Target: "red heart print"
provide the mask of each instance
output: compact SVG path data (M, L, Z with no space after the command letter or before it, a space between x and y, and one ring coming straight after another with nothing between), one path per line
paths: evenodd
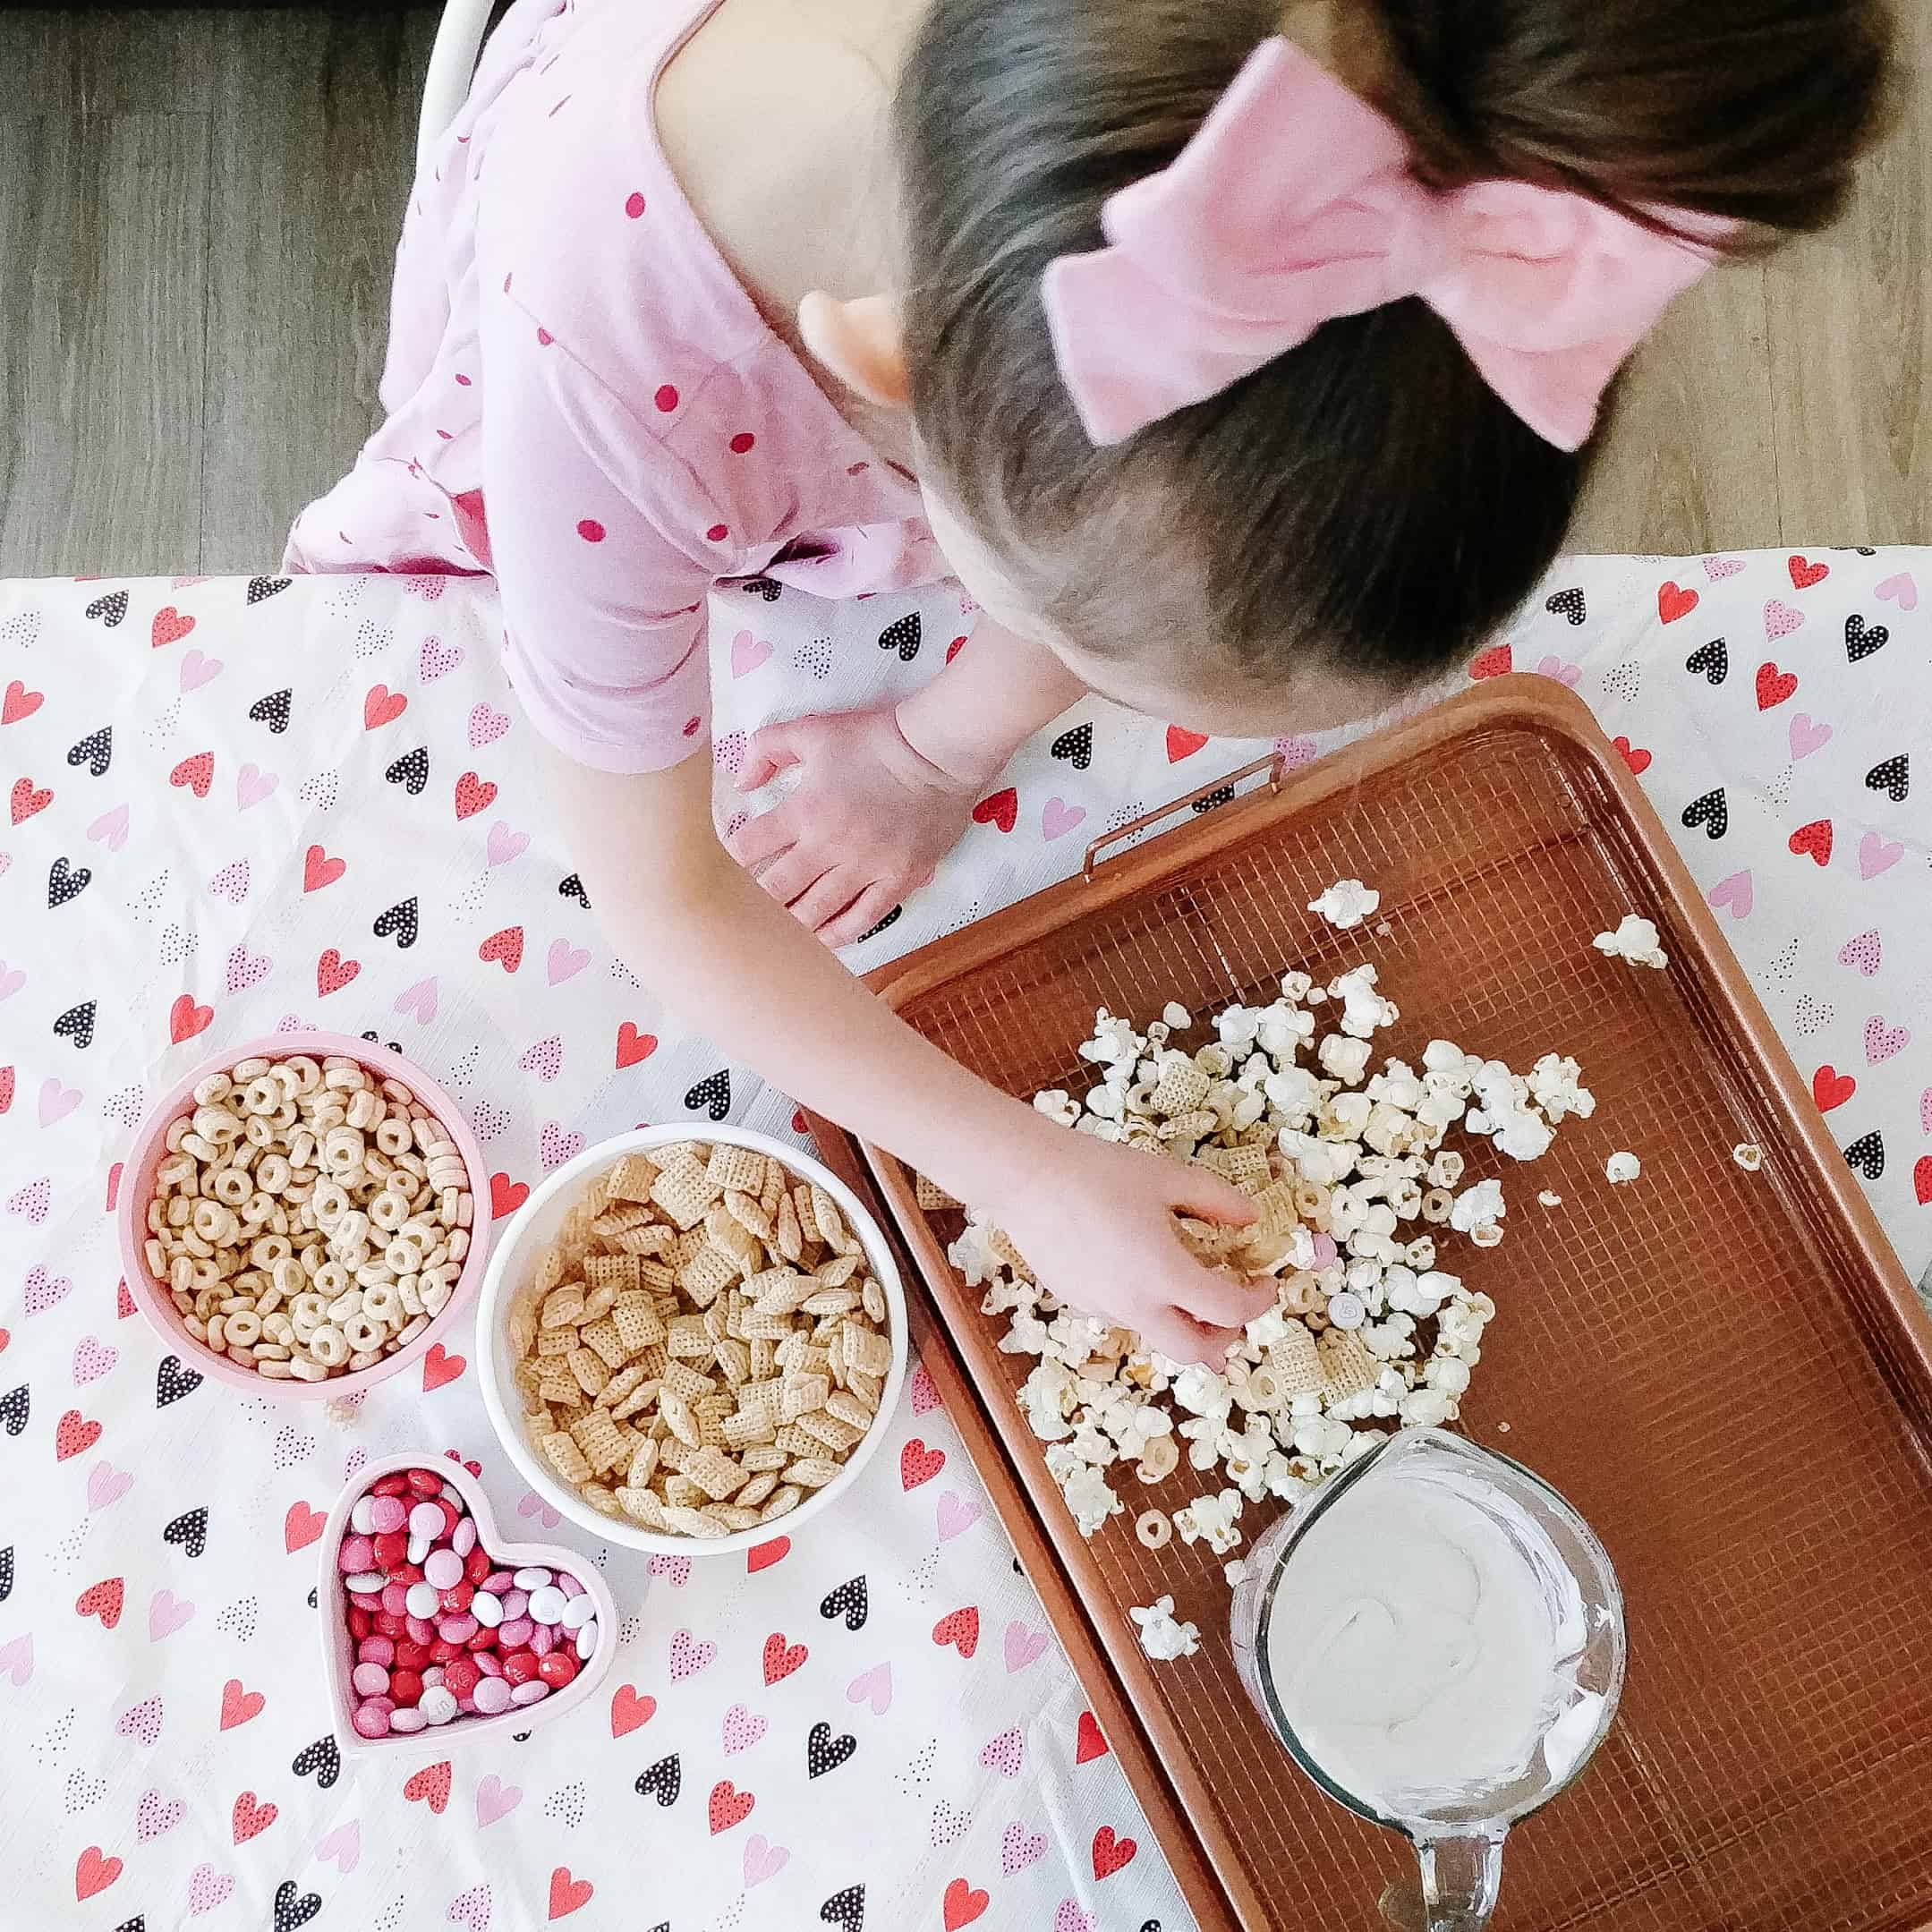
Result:
M112 1885L123 1871L123 1862L118 1857L104 1856L98 1846L89 1845L77 1859L75 1876L76 1900L84 1901Z
M456 819L460 821L487 808L498 796L498 787L493 782L481 779L475 771L465 771L457 779L455 789L455 808Z
M944 661L949 664L968 642L967 637L962 634L955 636L949 643L946 650Z
M1170 763L1180 762L1192 755L1208 742L1206 735L1195 732L1175 725L1169 725L1166 734L1166 753Z
M802 1643L787 1645L782 1632L773 1632L765 1639L762 1656L763 1678L767 1687L779 1682L799 1668L806 1660L809 1653L806 1646Z
M1801 554L1794 554L1788 557L1788 572L1794 589L1800 591L1810 588L1830 575L1830 566L1823 563L1811 563Z
M946 1614L934 1625L932 1634L932 1640L937 1646L955 1647L962 1659L970 1659L976 1650L979 1636L979 1613L976 1607L969 1606Z
M488 937L479 947L478 957L481 961L499 963L509 975L517 971L522 962L524 940L523 931L520 925L498 931Z
M1801 827L1792 835L1788 842L1788 848L1794 855L1809 855L1822 868L1828 866L1833 848L1833 823L1827 819L1812 821Z
M209 794L212 780L214 762L212 751L205 751L178 762L171 772L169 781L171 787L189 788L197 798L205 798Z
M452 1784L452 1767L450 1760L443 1760L417 1771L406 1781L403 1788L405 1800L427 1803L432 1813L441 1815L448 1803Z
M321 1536L327 1519L324 1513L314 1509L304 1501L299 1500L291 1504L285 1516L285 1548L292 1553L315 1542Z
M56 1461L64 1461L90 1448L99 1440L103 1426L98 1421L83 1417L80 1410L73 1409L64 1412L57 1424L55 1441Z
M15 780L12 789L10 801L12 821L16 826L47 808L53 801L55 795L50 787L36 788L30 778L22 777Z
M337 949L332 947L325 949L319 957L317 964L316 981L319 997L327 997L351 983L361 972L361 962L352 959L344 959Z
M33 715L44 702L44 694L28 689L21 680L11 680L0 698L0 726L9 725Z
M1917 1203L1920 1205L1932 1204L1932 1156L1924 1156L1918 1160L1914 1168L1914 1186Z
M170 1008L170 1032L172 1043L178 1044L199 1034L209 1026L213 1016L211 1004L197 1004L190 994L184 993L176 998Z
M589 1880L574 1880L567 1866L558 1866L551 1873L549 1900L549 1919L553 1921L574 1912L589 1902L594 1892L594 1885Z
M981 800L973 809L972 817L975 823L995 824L1002 833L1010 833L1017 821L1017 796L1016 788L1007 787Z
M183 616L172 605L163 607L153 618L150 629L151 648L162 648L191 634L196 626L197 620L192 616Z
M754 1574L780 1562L789 1552L791 1546L789 1537L782 1536L753 1546L747 1551L746 1566L748 1574Z
M632 1684L618 1686L612 1697L610 1709L610 1732L614 1740L624 1737L650 1720L657 1709L657 1699L647 1694L640 1694Z
M1839 1074L1828 1062L1815 1070L1811 1083L1814 1100L1821 1112L1828 1112L1852 1098L1857 1090L1857 1082L1851 1076Z
M708 1808L711 1834L716 1835L737 1825L749 1816L755 1804L754 1795L748 1792L738 1792L729 1778L719 1782L711 1792Z
M4 1115L11 1106L15 1090L15 1068L11 1065L0 1068L0 1115Z
M340 879L345 871L345 861L328 855L322 846L314 843L309 847L305 855L303 891L309 893L320 889Z
M273 1823L279 1810L273 1802L258 1802L252 1790L244 1790L236 1797L232 1810L233 1841L237 1846L257 1835Z
M422 1385L424 1393L430 1393L460 1377L467 1367L466 1357L448 1354L442 1344L438 1342L431 1345L422 1360Z
M1081 1713L1077 1728L1077 1763L1083 1764L1107 1754L1110 1749L1093 1713L1087 1710Z
M500 1219L515 1212L529 1196L529 1184L512 1180L506 1172L495 1172L490 1175L490 1189L492 1219Z
M1472 680L1484 680L1509 674L1513 667L1513 653L1511 646L1506 643L1488 648L1477 654L1470 662L1468 675Z
M1789 699L1798 688L1799 679L1795 674L1782 671L1773 660L1759 666L1756 675L1756 694L1758 708L1761 711L1768 710Z
M804 1136L809 1132L809 1126L803 1109L795 1109L791 1122L793 1132Z
M656 1051L659 1043L655 1035L640 1033L634 1023L626 1021L620 1025L617 1034L616 1051L616 1068L620 1070L634 1066L648 1059Z
M990 1901L987 1890L972 1888L965 1877L955 1877L947 1886L941 1903L945 1932L957 1932L978 1919L986 1911Z
M83 1591L75 1601L75 1610L81 1617L97 1616L105 1630L113 1630L120 1621L124 1598L123 1579L116 1577L95 1583Z
M946 1455L942 1449L929 1449L920 1438L913 1437L903 1446L900 1458L900 1471L903 1491L908 1492L936 1477L945 1466Z
M226 1681L223 1689L219 1728L224 1731L249 1722L261 1711L265 1705L265 1696L261 1693L247 1691L239 1679L232 1678Z
M385 685L379 683L369 690L363 700L363 719L365 730L373 730L394 720L403 713L408 703L407 695L398 693L391 693Z
M117 1282L117 1319L128 1319L136 1313L136 1306L124 1278ZM113 1212L113 1204L110 1200L108 1212ZM115 1172L118 1177L119 1168L118 1162ZM0 1342L0 1347L4 1347L4 1342Z
M1667 580L1657 591L1657 606L1660 618L1665 625L1681 619L1697 608L1700 600L1699 593L1696 590L1681 587L1672 580Z
M1641 775L1653 762L1653 754L1648 749L1633 747L1626 736L1619 735L1613 742L1616 749L1633 775Z
M1117 1838L1112 1826L1102 1826L1095 1834L1092 1846L1092 1864L1095 1880L1103 1880L1132 1861L1137 1851L1137 1843L1132 1838Z

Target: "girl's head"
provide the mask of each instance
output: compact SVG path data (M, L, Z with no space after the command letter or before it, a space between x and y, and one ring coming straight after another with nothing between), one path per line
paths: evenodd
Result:
M1097 689L1200 728L1255 734L1358 714L1464 660L1519 604L1554 557L1593 455L1545 442L1489 387L1443 319L1415 298L1340 318L1228 388L1102 448L1089 440L1055 360L1041 294L1050 263L1102 247L1102 203L1173 161L1264 38L1285 31L1397 124L1418 180L1435 191L1501 177L1578 192L1627 213L1681 210L1734 222L1733 252L1829 223L1845 200L1852 160L1873 135L1887 60L1881 0L1333 0L1290 11L1257 0L933 0L900 75L895 114L905 258L892 340L872 342L874 388L903 377L936 528L968 587L1005 624L1050 643Z

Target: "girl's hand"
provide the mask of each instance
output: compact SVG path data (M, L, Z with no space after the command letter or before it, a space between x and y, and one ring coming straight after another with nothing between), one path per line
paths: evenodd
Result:
M782 803L748 822L726 841L731 855L757 876L760 885L830 946L843 946L869 931L914 889L925 883L966 829L978 788L972 779L955 778L914 749L889 707L810 717L767 727L753 736L736 782L741 792L755 791L788 767L801 767L800 781Z
M1011 1195L988 1206L1043 1284L1065 1304L1133 1329L1152 1347L1179 1363L1204 1362L1219 1369L1241 1328L1275 1305L1273 1285L1251 1286L1203 1265L1184 1247L1173 1216L1179 1213L1222 1224L1247 1225L1255 1218L1253 1204L1239 1191L1210 1172L1156 1154L1064 1131L1059 1146L1033 1145Z

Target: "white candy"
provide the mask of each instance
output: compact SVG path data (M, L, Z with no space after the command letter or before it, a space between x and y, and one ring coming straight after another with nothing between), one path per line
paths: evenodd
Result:
M539 1566L526 1566L515 1571L513 1578L513 1584L515 1588L528 1592L536 1590L552 1583L554 1576L549 1569Z
M416 1706L430 1725L439 1726L451 1721L458 1713L458 1698L442 1684L424 1689Z
M596 1613L594 1600L585 1593L566 1600L560 1617L562 1627L570 1630L579 1630L594 1619ZM532 1613L534 1613L534 1598L532 1598Z
M358 1499L351 1512L350 1526L353 1532L361 1535L373 1534L373 1495L366 1494Z
M349 1575L344 1579L346 1590L358 1595L373 1595L381 1593L387 1579L381 1571Z
M577 1630L575 1640L575 1651L580 1660L587 1660L594 1654L599 1639L599 1626L594 1617L585 1622Z
M425 1581L419 1581L410 1585L407 1589L405 1608L409 1615L426 1620L435 1617L439 1608L439 1594L434 1586Z
M472 1596L470 1605L470 1613L481 1625L486 1628L495 1628L504 1621L504 1612L500 1598L492 1592L479 1589Z
M548 1582L530 1591L527 1614L540 1624L556 1625L561 1622L570 1601L554 1585Z

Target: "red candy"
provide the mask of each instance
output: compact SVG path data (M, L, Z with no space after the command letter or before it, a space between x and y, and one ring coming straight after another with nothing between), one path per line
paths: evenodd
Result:
M463 1512L455 1500L446 1494L435 1499L445 1515L445 1528L442 1534L446 1537L454 1534L456 1526L463 1517Z
M423 1688L422 1679L416 1671L399 1669L391 1672L387 1695L399 1706L413 1706L420 1699Z
M371 1539L375 1565L386 1573L391 1573L406 1562L409 1538L404 1531L379 1533Z
M370 1612L358 1605L353 1605L347 1610L346 1622L352 1636L359 1641L369 1638L373 1628Z
M407 1635L407 1621L404 1616L383 1611L375 1613L370 1620L375 1631L392 1638L401 1638Z
M472 1654L492 1651L497 1647L498 1635L496 1629L480 1626L476 1632L467 1639L464 1647Z
M569 1684L577 1673L577 1662L570 1651L559 1648L554 1649L539 1660L536 1668L537 1675L554 1689L559 1689Z
M491 1570L491 1560L479 1543L464 1560L464 1578L473 1587L480 1587Z
M442 1489L442 1480L431 1471L418 1468L406 1473L406 1486L418 1496L426 1500L440 1499Z
M398 1495L404 1494L410 1486L407 1476L401 1472L395 1472L379 1479L371 1485L370 1494L376 1495Z
M532 1681L539 1672L539 1659L529 1649L519 1649L502 1658L503 1676L515 1686Z
M464 1655L463 1646L439 1637L428 1647L427 1655L430 1662L438 1664L447 1665L454 1659Z
M469 1656L460 1656L446 1664L443 1681L444 1687L461 1700L472 1697L483 1673L480 1666Z
M405 1562L396 1566L388 1571L388 1580L401 1583L405 1586L423 1579L423 1572L421 1565Z
M447 1613L463 1613L469 1611L474 1594L474 1586L466 1579L440 1591L439 1602L442 1611Z
M399 1667L420 1671L432 1660L429 1647L413 1639L405 1637L395 1645L395 1664Z

